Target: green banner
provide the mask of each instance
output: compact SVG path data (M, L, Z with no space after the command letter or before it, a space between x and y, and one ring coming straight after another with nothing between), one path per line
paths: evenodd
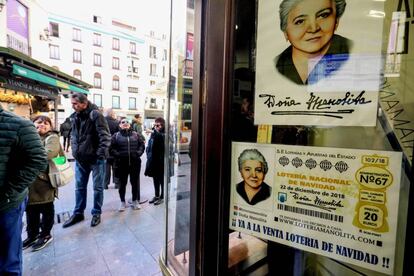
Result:
M13 74L18 75L23 77L41 82L46 84L66 90L70 90L71 91L80 93L89 94L88 90L84 89L56 79L52 77L48 76L27 68L14 64L13 65Z

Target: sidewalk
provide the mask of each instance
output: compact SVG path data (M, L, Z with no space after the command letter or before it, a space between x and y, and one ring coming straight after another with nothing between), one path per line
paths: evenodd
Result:
M88 203L85 212L85 220L71 227L64 229L62 227L63 221L55 223L52 232L54 239L45 249L32 253L30 248L24 251L23 275L101 275L162 275L158 265L158 258L164 243L165 219L163 204L157 206L147 203L142 204L141 210L133 210L129 208L123 212L118 212L119 202L118 190L111 184L108 190L104 190L104 201L101 225L90 227L91 216L90 212L93 204L93 194L91 178L88 187ZM59 199L55 201L55 213L66 220L68 215L72 214L75 200L75 184L71 183L59 190ZM144 154L142 162L141 175L141 200L150 199L154 196L152 178L144 177L143 173L146 160ZM128 184L126 198L131 198L131 191L130 184ZM23 239L27 236L24 227L23 232Z

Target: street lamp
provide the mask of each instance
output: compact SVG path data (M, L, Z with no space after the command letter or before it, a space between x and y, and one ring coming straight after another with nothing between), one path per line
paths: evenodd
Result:
M6 0L0 0L0 13L2 11L4 6L5 6L6 2Z
M50 41L50 37L49 39L50 34L49 27L48 29L47 27L43 29L43 33L40 34L39 39L42 40L46 41ZM1 1L3 0L0 0Z

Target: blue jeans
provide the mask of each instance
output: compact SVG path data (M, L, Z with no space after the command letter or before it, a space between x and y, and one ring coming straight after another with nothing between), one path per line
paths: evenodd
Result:
M22 217L26 207L27 202L27 198L17 207L0 214L0 275L22 275L22 241L21 237L22 233Z
M83 214L86 207L87 199L87 186L89 178L90 173L92 170L93 179L94 201L92 212L91 210L92 215L97 215L102 213L101 209L103 204L103 198L104 180L105 174L106 160L97 160L96 164L82 164L77 161L75 167L76 189L76 203L74 211L74 214Z

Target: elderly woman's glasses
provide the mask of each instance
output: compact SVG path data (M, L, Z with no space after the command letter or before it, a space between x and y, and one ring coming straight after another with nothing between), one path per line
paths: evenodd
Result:
M121 124L129 124L129 122L127 121L121 121Z

